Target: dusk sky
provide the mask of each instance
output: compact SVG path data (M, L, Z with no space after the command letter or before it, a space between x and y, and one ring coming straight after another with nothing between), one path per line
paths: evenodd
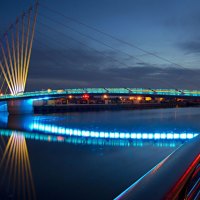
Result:
M32 54L27 86L27 90L53 89L83 87L134 87L171 88L200 89L199 83L200 73L199 59L200 47L200 0L103 0L99 1L95 0L42 0L40 3ZM2 35L21 13L29 7L34 1L28 0L0 0L0 34ZM150 52L162 58L162 60L152 55L144 52L146 51ZM82 23L77 23L68 18L70 18ZM133 47L134 46L140 47L143 51ZM98 28L99 32L93 30ZM122 40L121 42L113 38ZM107 35L108 33L112 38Z

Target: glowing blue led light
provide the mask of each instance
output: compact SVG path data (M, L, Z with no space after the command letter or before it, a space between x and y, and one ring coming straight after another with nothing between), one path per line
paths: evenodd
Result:
M189 139L193 138L193 134L189 133L187 135L188 140Z
M160 137L161 137L159 133L155 133L154 135L154 139L160 139Z
M93 132L91 132L91 137L95 137L96 136L96 132L91 131Z
M99 137L99 133L97 132L95 132L95 137Z
M114 138L115 136L116 135L112 132L110 132L110 138Z
M108 138L109 135L108 132L105 132L105 138Z
M168 133L167 135L167 139L173 139L173 134L172 133Z
M46 125L45 128L46 133L47 132L51 131L51 126Z
M38 124L34 123L33 126L34 129L38 129Z
M174 135L174 139L179 139L179 134L175 133Z
M58 131L58 127L56 125L54 128L54 132L57 133Z
M120 133L120 138L124 138L125 136L125 134L124 133Z
M126 133L125 136L127 139L130 138L130 134L128 133Z
M85 133L87 138L88 137L91 135L91 132L87 131Z
M70 134L70 130L67 128L66 127L65 132L67 135Z
M77 135L80 136L81 136L81 131L79 130L77 130Z
M74 133L74 135L77 136L78 134L77 130L75 128Z
M39 130L43 131L44 129L44 125L39 125Z
M141 139L142 138L142 134L140 133L137 134L137 139Z
M103 138L105 134L103 133L105 132L100 132L100 134L99 134L101 138Z
M142 133L142 138L145 139L149 138L148 137L148 136L145 132L143 135Z
M118 132L115 133L115 138L119 138L119 136L120 136Z
M82 135L84 138L85 134L85 130L82 130L81 136ZM92 134L91 136L93 136Z
M42 98L32 99L32 101L47 100L49 99L49 97L46 97Z
M151 134L148 134L148 138L151 139L153 139L153 134L149 133Z
M165 133L161 133L161 137L160 135L161 139L165 139L166 138L166 134Z
M135 139L136 138L136 134L134 133L132 133L131 136L132 139Z
M180 135L181 140L182 139L186 139L187 137L188 136L184 133Z
M65 134L65 128L62 128L62 134Z
M58 129L58 133L62 134L62 128L60 126Z

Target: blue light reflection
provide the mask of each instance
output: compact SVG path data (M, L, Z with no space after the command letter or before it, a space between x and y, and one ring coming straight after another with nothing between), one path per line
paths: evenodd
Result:
M133 146L142 147L150 144L159 147L168 147L172 148L183 143L184 140L155 140L141 140L143 139L138 140L120 139L121 138L116 139L114 138L112 139L103 137L99 137L99 138L95 136L93 137L87 137L89 136L83 137L82 135L82 131L78 130L74 130L74 134L76 134L76 137L75 135L67 137L50 133L51 134L39 132L41 133L30 132L20 131L16 131L5 129L0 129L0 135L8 137L12 135L13 133L15 134L19 134L21 137L22 135L27 139L36 140L49 142L53 142L64 143L62 142L68 143L85 145L89 145L110 146L119 146L124 147ZM88 131L84 132L84 133L88 134L90 132ZM92 134L96 134L94 131ZM66 135L65 133L62 135ZM102 131L101 134L103 133Z
M123 132L113 132L101 131L85 130L77 129L67 128L60 126L51 125L39 123L38 122L34 122L30 125L30 129L33 131L39 131L51 134L57 135L68 136L72 136L98 138L118 139L122 139L147 140L186 140L191 139L197 136L198 134L199 133L189 132L185 132L179 133L175 132L151 133L152 132L148 133L133 132L129 133Z

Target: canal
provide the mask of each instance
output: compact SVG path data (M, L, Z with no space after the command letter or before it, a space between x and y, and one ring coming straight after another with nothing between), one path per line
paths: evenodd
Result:
M53 200L58 199L93 199L113 199L153 167L159 162L185 142L193 137L200 132L200 126L199 122L200 114L200 108L174 108L172 109L163 109L120 111L78 112L52 115L18 116L9 116L6 114L0 116L0 144L1 148L0 157L1 161L0 168L0 199L36 199L40 200L47 199Z

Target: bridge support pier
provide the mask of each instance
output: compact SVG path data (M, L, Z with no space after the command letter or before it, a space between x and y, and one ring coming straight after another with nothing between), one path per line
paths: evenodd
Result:
M34 112L33 104L33 100L31 99L22 99L18 100L14 99L12 100L8 100L7 105L9 114L13 115L22 114L33 114Z

